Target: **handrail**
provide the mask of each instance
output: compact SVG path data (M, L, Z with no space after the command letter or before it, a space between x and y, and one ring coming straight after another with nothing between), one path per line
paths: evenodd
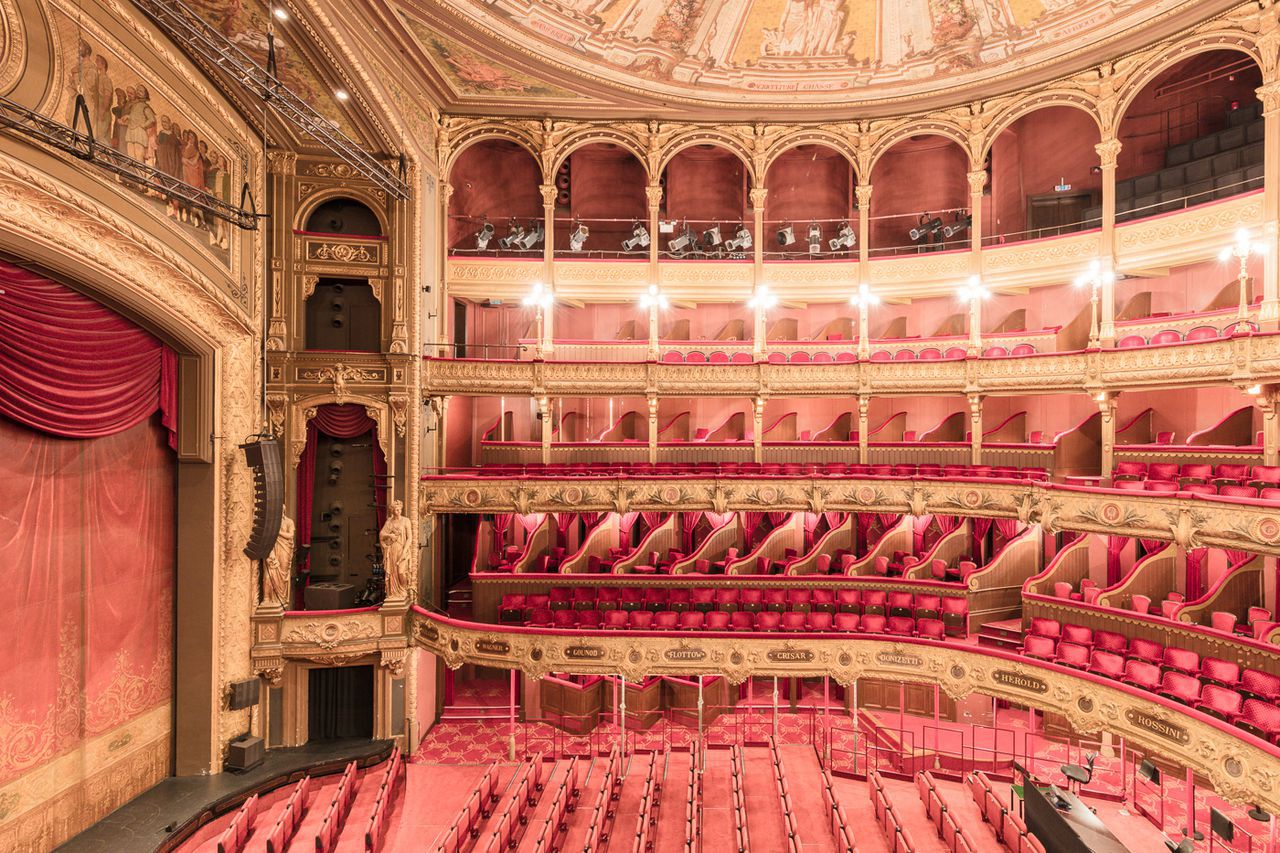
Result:
M679 574L693 571L699 559L715 560L725 556L729 547L741 537L741 519L736 512L720 526L712 530L698 547L688 556L672 564L670 568L671 574Z
M617 546L620 518L616 513L609 513L602 517L597 523L584 537L577 551L563 560L558 570L562 573L574 573L587 564L591 556L602 557L608 554L610 549Z
M648 531L633 551L616 561L612 570L616 574L629 572L642 562L649 553L656 550L661 554L678 544L680 532L677 526L679 519L673 512L662 523Z
M1024 585L1024 592L1052 595L1053 586L1060 582L1069 582L1075 590L1082 580L1090 576L1089 542L1086 536L1082 536L1057 552L1043 570L1029 578Z
M954 565L958 557L966 553L972 540L970 526L963 523L943 536L924 554L919 556L919 563L904 571L904 579L932 580L932 562L936 559L943 559L949 567Z
M791 513L785 522L769 532L756 547L746 554L725 565L725 574L754 574L754 565L759 557L775 559L788 547L802 544L803 526L803 516L799 513Z
M1201 616L1218 611L1230 612L1236 615L1241 623L1246 623L1248 607L1262 605L1265 562L1261 555L1253 555L1251 558L1229 567L1202 596L1194 600L1185 602L1177 609L1175 617L1178 621L1191 624L1201 624Z

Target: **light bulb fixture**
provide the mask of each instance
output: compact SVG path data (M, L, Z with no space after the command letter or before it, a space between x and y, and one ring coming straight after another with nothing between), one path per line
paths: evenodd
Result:
M787 224L776 232L777 240L780 246L785 247L794 244L796 241L793 225Z
M574 229L570 232L569 239L569 247L571 251L576 252L582 251L589 235L589 228L580 222L576 222Z
M532 291L522 299L522 304L529 307L533 307L544 310L552 306L554 302L554 296L540 281L533 285Z
M1262 386L1259 384L1254 384L1246 389L1246 393L1253 396L1260 396L1262 393Z
M982 283L978 275L971 275L965 284L958 288L957 293L960 299L967 301L985 300L991 296L990 290Z
M850 298L850 303L854 306L863 309L880 303L880 297L873 292L868 284L861 284L857 294Z
M639 301L642 308L648 309L656 307L661 310L665 310L669 304L668 300L656 284L650 284L646 293L642 294Z
M633 225L631 237L623 240L621 244L624 251L631 252L639 249L648 248L650 244L650 235L645 226L638 222Z
M749 308L766 311L776 306L778 302L777 296L771 293L767 285L760 285L749 300L747 304Z
M350 96L348 92L344 89L338 89L334 91L334 95L337 100L341 102L345 102L349 100Z
M290 17L288 11L281 7L273 7L272 14L279 22L287 22Z
M1242 227L1236 232L1234 245L1223 247L1218 256L1220 262L1227 262L1234 257L1239 263L1237 275L1239 295L1236 329L1236 334L1252 330L1248 323L1248 290L1249 278L1247 263L1250 255L1264 255L1266 247L1263 243L1254 243L1248 229Z

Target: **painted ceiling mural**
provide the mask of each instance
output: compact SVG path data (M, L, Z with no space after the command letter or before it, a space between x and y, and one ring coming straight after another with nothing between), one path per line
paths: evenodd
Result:
M629 85L781 95L800 93L837 95L876 86L914 83L913 88L936 88L1007 72L1084 48L1187 5L1185 0L453 0L448 5L482 29L521 46L531 62L543 57L574 71ZM453 51L444 43L426 46L438 62L471 79L472 89L517 91L524 81L512 84L477 67L485 61ZM404 6L445 0L400 0Z

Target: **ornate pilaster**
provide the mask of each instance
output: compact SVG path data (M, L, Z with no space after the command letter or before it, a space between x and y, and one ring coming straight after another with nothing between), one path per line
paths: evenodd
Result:
M1101 447L1100 474L1103 482L1110 482L1114 465L1114 454L1116 427L1115 418L1118 405L1118 396L1114 394L1101 393L1095 398L1101 417Z
M873 187L869 184L861 184L855 187L855 194L857 202L858 224L858 251L859 261L857 269L857 283L859 287L870 280L868 263L869 255L869 213ZM870 341L868 316L864 306L859 313L858 344L858 359L867 360L870 356Z
M555 244L554 221L555 204L558 196L558 188L553 184L544 184L539 186L544 208L544 266L543 281L546 291L554 297L555 289L554 262L554 250ZM546 357L554 353L554 305L543 311L543 320L541 325L542 351Z
M449 216L450 200L455 187L442 179L439 194L440 204L438 216L439 220L437 231L437 274L436 279L440 284L442 294L439 306L452 305L452 301L448 299L447 278L447 265L449 250ZM445 343L446 337L444 319L445 311L442 307L438 312L438 321L434 351L436 355L446 355L449 351Z
M870 395L859 395L858 400L858 464L869 464L869 427L868 422Z
M988 174L984 169L977 169L966 173L969 188L970 200L969 212L972 219L969 232L972 254L971 269L974 274L982 275L982 259L981 252L983 233L982 210L982 201L985 188L987 184Z
M650 394L647 398L648 426L648 458L650 463L656 463L658 459L658 414L659 400L655 394Z
M1094 147L1099 157L1102 170L1102 196L1099 258L1103 280L1101 291L1101 312L1100 327L1101 341L1104 346L1111 346L1115 340L1115 227L1116 162L1123 143L1111 136L1103 140Z
M291 240L287 217L272 218L268 233L272 241L270 259L270 299L266 349L270 351L283 351L287 348L289 303L288 294L289 271L287 267L292 253L284 250ZM289 151L272 151L267 154L269 202L279 208L290 205L295 191L297 154Z
M541 438L541 448L542 462L547 465L551 460L551 445L553 429L551 418L551 410L549 398L545 395L538 397L537 402L541 426L540 434Z
M1262 242L1264 246L1262 299L1258 316L1261 330L1272 331L1280 329L1280 81L1271 81L1256 90L1263 107L1264 133L1264 177Z
M763 461L762 447L763 437L763 420L766 398L762 396L757 396L754 401L753 410L753 459L757 464Z
M982 411L983 407L983 396L978 394L969 394L968 399L970 414L969 421L970 425L971 465L981 465L982 445L983 419Z
M648 218L647 227L650 238L649 252L650 270L650 283L659 283L659 221L660 211L663 195L663 188L661 184L654 183L646 186L645 190ZM650 335L656 340L657 332L655 328Z
M762 187L753 187L749 193L753 217L753 292L758 292L764 280L763 273L763 253L764 239L763 228L765 204L768 191ZM753 340L753 350L757 360L763 357L768 332L765 325L765 308L756 307Z
M1277 404L1280 399L1280 386L1269 385L1263 387L1260 394L1255 397L1255 404L1262 415L1263 449L1263 465L1272 466L1280 464L1280 409Z

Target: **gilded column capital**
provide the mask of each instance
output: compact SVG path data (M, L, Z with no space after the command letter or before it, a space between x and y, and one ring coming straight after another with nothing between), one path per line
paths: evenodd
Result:
M1123 146L1119 139L1113 137L1103 140L1094 146L1095 151L1098 155L1103 169L1114 169L1116 166L1117 158Z
M648 206L650 210L656 210L660 206L663 196L664 187L660 184L650 184L645 187L645 194Z
M988 173L983 169L968 172L966 176L968 181L969 189L971 195L981 195L987 183L988 177Z
M554 207L559 191L557 187L553 184L543 184L538 187L543 201L544 208L549 208Z
M284 175L294 175L296 171L297 153L290 151L275 150L267 152L268 171L273 174Z
M873 187L871 184L860 184L855 187L855 193L858 205L861 209L867 207L870 203Z
M1262 104L1264 115L1273 113L1280 109L1280 80L1276 80L1265 84L1256 89L1256 93Z
M763 208L768 192L767 188L759 187L753 187L750 191L750 202L752 207L756 209Z
M442 182L440 186L440 196L442 203L446 206L449 204L451 197L454 193L455 189L451 183L447 182Z

